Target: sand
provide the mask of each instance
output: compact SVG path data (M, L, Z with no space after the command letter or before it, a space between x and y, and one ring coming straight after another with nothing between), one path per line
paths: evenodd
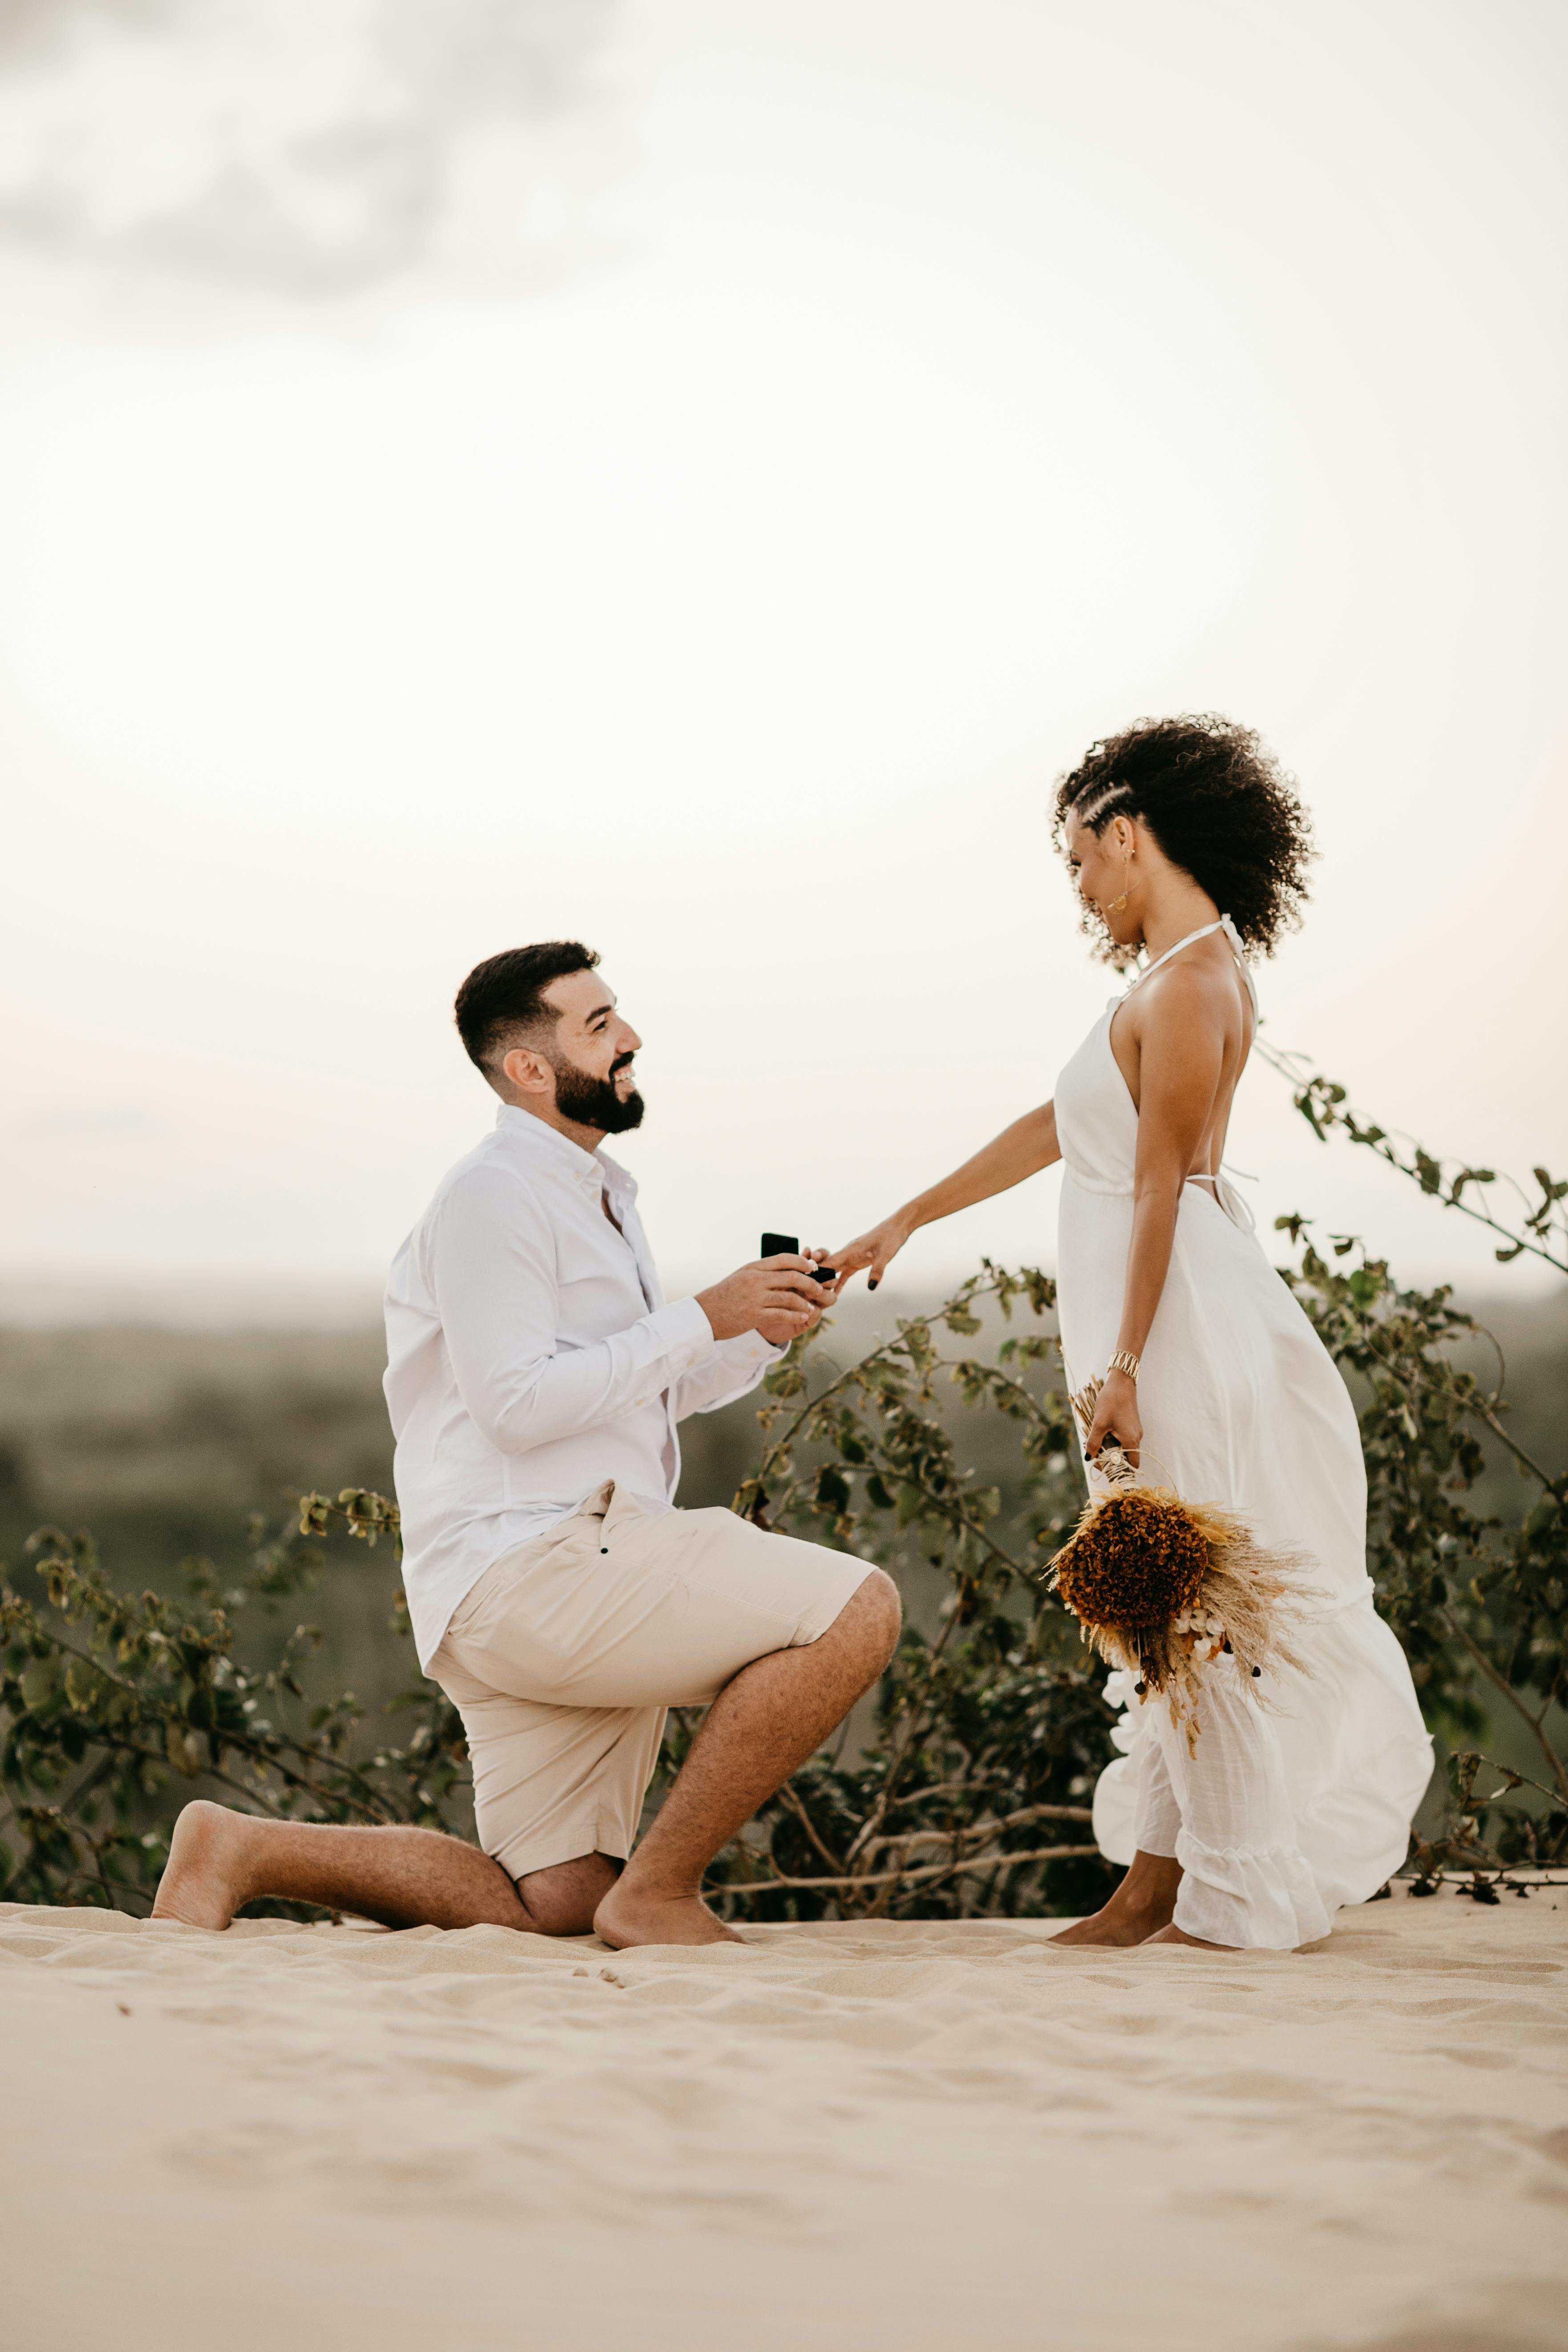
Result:
M752 1948L613 1955L591 1941L243 1922L222 1937L92 1911L0 1906L0 2019L4 2025L0 2305L7 2351L322 2346L644 2352L727 2347L901 2352L952 2347L1400 2352L1535 2352L1568 2338L1568 1888L1479 1908L1452 1892L1345 1913L1332 1939L1296 1955L1058 1953L1035 1923L829 1925L756 1931Z

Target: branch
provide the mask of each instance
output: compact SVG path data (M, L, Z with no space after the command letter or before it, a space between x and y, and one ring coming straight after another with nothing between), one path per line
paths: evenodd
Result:
M919 1705L912 1705L902 1741L890 1760L883 1787L872 1812L851 1845L846 1862L852 1864L881 1826L891 1805L899 1774L903 1768L918 1728L925 1728ZM958 1622L956 1610L948 1618L938 1639L928 1650L926 1662L928 1692L940 1657Z
M802 1801L790 1782L786 1780L776 1792L777 1798L792 1814L805 1832L811 1843L831 1870L843 1867L838 1858L824 1843Z
M1412 1385L1424 1384L1467 1412L1479 1417L1523 1466L1545 1486L1552 1485L1552 1475L1516 1442L1484 1399L1466 1396L1448 1382L1435 1377L1423 1360L1421 1370L1414 1371L1401 1364L1380 1345L1381 1327L1370 1320L1363 1310L1352 1308L1357 1315L1368 1349L1397 1377Z
M1519 1786L1528 1787L1545 1797L1554 1805L1563 1802L1562 1792L1546 1788L1543 1784L1489 1757L1477 1756L1478 1765L1482 1762L1506 1776L1507 1785L1474 1801L1480 1807L1489 1807L1506 1801Z
M906 1335L902 1330L849 1366L800 1408L782 1435L765 1448L753 1475L754 1483L761 1487L774 1459L795 1443L813 1413L870 1365L907 1346ZM993 1279L976 1282L973 1289L960 1295L966 1308L975 1299L994 1296L1000 1287L1001 1269L993 1269ZM929 1318L920 1318L931 1326L942 1321L946 1311L958 1302L952 1299ZM934 1369L949 1368L963 1359L940 1359Z
M1486 1209L1462 1197L1467 1182L1487 1183L1500 1181L1489 1173L1463 1170L1443 1189L1441 1166L1413 1138L1400 1137L1415 1155L1414 1163L1400 1157L1388 1132L1342 1106L1345 1090L1317 1076L1308 1076L1305 1057L1256 1038L1253 1051L1295 1088L1296 1106L1323 1140L1321 1119L1346 1127L1352 1140L1368 1149L1416 1183L1430 1197L1484 1225L1512 1246L1496 1255L1504 1262L1526 1251L1568 1275L1568 1255L1560 1255L1545 1242L1552 1211L1565 1189L1552 1182L1546 1171L1536 1171L1543 1194L1542 1203L1523 1220L1523 1232L1501 1223ZM1506 1177L1525 1210L1530 1211L1529 1198L1514 1179Z
M902 1333L883 1343L835 1377L815 1398L809 1398L795 1414L782 1435L764 1448L751 1481L761 1489L774 1460L795 1444L806 1423L818 1409L868 1365L891 1353L905 1344Z
M110 1750L101 1755L70 1790L67 1801L56 1804L56 1810L65 1815L68 1803L70 1818L79 1810L84 1799L91 1795L111 1773L114 1764L114 1752ZM16 1804L8 1799L0 1811L0 1830L18 1819ZM23 1782L23 1776L18 1772L17 1780L29 1787L37 1785L29 1780Z
M1001 1565L1028 1589L1035 1589L1038 1578L1023 1567L989 1535L984 1523L965 1516L962 1498L956 1501L942 1496L920 1479L890 1465L887 1474L921 1496L952 1527L977 1538ZM786 1503L785 1509L815 1507L808 1503L801 1507Z
M58 1874L53 1882L59 1886L79 1885L89 1888L107 1888L113 1892L134 1895L152 1904L155 1898L149 1890L132 1885L129 1883L108 1879L99 1869L94 1875L79 1871ZM106 1907L118 1909L119 1906L111 1905Z
M1050 1819L1087 1822L1093 1821L1091 1810L1080 1806L1039 1804L1024 1808L1000 1818L993 1816L974 1823L949 1830L921 1830L875 1838L861 1850L868 1855L898 1848L907 1851L918 1845L951 1845L955 1851L963 1841L992 1838L1005 1831L1022 1826L1035 1821Z
M330 1758L322 1768L338 1773L362 1793L351 1796L346 1786L337 1793L338 1801L353 1805L383 1825L398 1825L398 1820L361 1769L343 1759ZM209 1749L215 1743L263 1762L287 1782L318 1798L327 1792L316 1782L293 1770L261 1743L241 1731L208 1733ZM49 1639L57 1649L86 1664L134 1702L144 1722L150 1714L158 1721L158 1701L145 1688L117 1675L99 1658L79 1648L60 1635L50 1633ZM130 1740L109 1732L95 1734L100 1746L136 1755L140 1759L167 1764L167 1756L151 1756ZM278 1736L279 1748L319 1762L316 1752L308 1743L282 1731ZM203 1774L247 1794L255 1794L209 1763Z
M780 1876L771 1880L712 1885L706 1891L716 1897L730 1896L745 1899L765 1893L799 1890L861 1892L884 1886L928 1885L942 1878L1035 1863L1099 1855L1099 1845L1063 1845L1017 1852L1005 1852L926 1866L910 1871L898 1869L876 1876L801 1879Z
M987 1381L1010 1389L1026 1406L1028 1415L1040 1426L1053 1432L1063 1424L1045 1411L1022 1381L994 1366L978 1366ZM942 1365L956 1373L974 1362L973 1359L944 1360L941 1360ZM1062 1392L1053 1389L1048 1394L1058 1395Z
M329 1795L367 1815L374 1825L405 1826L359 1769L333 1757L326 1759L323 1769L341 1774L345 1781L355 1784L365 1794L351 1794L348 1786L334 1791L290 1769L256 1740L225 1732L217 1735L220 1744L259 1760L286 1782L318 1799ZM279 1740L297 1755L318 1760L307 1744L284 1734Z
M1516 1691L1449 1611L1441 1608L1437 1612L1443 1622L1497 1690L1511 1705L1527 1726L1544 1756L1561 1798L1568 1801L1568 1770L1547 1738L1540 1721L1529 1711Z
M938 1798L950 1796L976 1797L984 1794L987 1789L996 1784L984 1781L973 1782L962 1780L954 1780L929 1785L898 1800L892 1810L896 1811Z

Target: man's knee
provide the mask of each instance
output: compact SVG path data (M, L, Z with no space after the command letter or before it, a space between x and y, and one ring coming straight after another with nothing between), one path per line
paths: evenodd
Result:
M879 1671L891 1658L899 1642L902 1620L901 1600L896 1583L880 1569L871 1569L842 1611L837 1623L853 1633L864 1647L878 1659Z
M589 1933L597 1906L620 1874L625 1864L619 1859L594 1852L564 1864L525 1874L513 1883L531 1932L548 1936L570 1936Z

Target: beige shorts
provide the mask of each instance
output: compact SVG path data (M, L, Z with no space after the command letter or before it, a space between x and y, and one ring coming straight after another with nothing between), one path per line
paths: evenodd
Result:
M461 1713L470 1754L479 1843L515 1879L595 1851L622 1859L630 1853L670 1705L707 1705L742 1667L768 1653L813 1642L826 1631L871 1570L849 1555L760 1529L724 1508L651 1513L608 1482L574 1517L496 1562L459 1604L428 1669Z

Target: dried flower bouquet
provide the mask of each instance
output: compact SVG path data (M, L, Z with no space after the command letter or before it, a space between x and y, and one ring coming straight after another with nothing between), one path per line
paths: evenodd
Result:
M1235 1654L1247 1690L1280 1670L1309 1671L1289 1640L1289 1622L1301 1609L1300 1557L1260 1546L1244 1519L1215 1505L1189 1503L1168 1486L1139 1486L1133 1466L1121 1447L1107 1444L1095 1465L1107 1483L1089 1497L1074 1532L1051 1562L1049 1583L1080 1623L1081 1633L1110 1664L1137 1674L1139 1694L1161 1693L1193 1754L1199 1736L1202 1668L1222 1654ZM1096 1380L1070 1400L1086 1436L1102 1383Z

